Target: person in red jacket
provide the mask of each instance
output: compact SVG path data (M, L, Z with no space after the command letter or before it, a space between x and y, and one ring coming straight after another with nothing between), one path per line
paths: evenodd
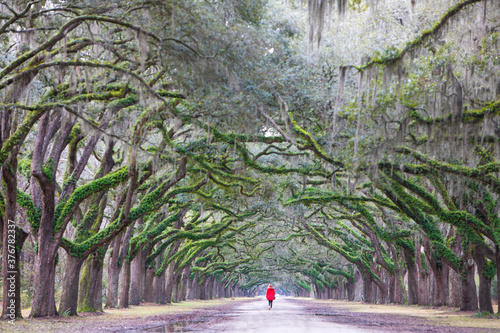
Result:
M274 299L275 301L275 291L272 285L270 284L268 288L267 287L266 297L269 303L269 310L273 309L272 308L272 304Z

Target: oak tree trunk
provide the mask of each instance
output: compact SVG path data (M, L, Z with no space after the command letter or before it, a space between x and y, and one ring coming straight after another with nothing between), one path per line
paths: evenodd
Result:
M104 258L107 246L103 246L102 248L87 258L83 267L81 274L79 285L78 312L103 312L102 301L102 279Z
M166 271L166 303L168 304L172 303L173 292L175 284L176 278L175 273L174 275L175 263L171 262L168 267Z
M461 298L460 311L474 311L478 310L478 301L475 280L475 268L474 261L470 258L464 262L464 266L461 278Z
M31 317L57 316L58 315L55 302L55 280L56 256L55 251L51 251L49 242L47 237L39 237L39 245L37 253L35 254L34 271L33 295L32 310L30 316ZM41 255L44 251L47 255Z
M479 310L483 312L494 313L493 308L491 294L491 281L493 277L487 276L485 254L485 249L478 247L474 251L474 258L477 265L477 269L479 274Z
M354 301L355 297L355 282L353 281L347 281L346 284L347 295L347 299L350 301Z
M368 277L365 276L363 280L363 301L368 303L372 303L372 280Z
M183 272L180 283L180 301L184 301L186 300L187 290L189 279L189 275L190 269L191 268L187 267L183 270Z
M51 186L44 191L42 212L43 210L38 237L38 247L35 254L34 269L33 299L30 317L56 316L58 314L56 309L55 298L55 278L57 249L60 247L52 241L53 237L52 223L54 212L54 188Z
M2 253L3 253L2 263L3 284L3 299L2 318L13 320L17 318L22 318L21 308L21 276L20 253L28 234L14 224L8 222L8 218L6 218L7 222L4 229Z
M75 256L68 255L63 279L62 292L60 304L59 309L59 313L67 315L77 315L78 299L78 292L80 273L82 265L86 258L74 257Z
M153 273L155 272L154 268L148 267L146 270L145 288L144 297L144 301L147 302L154 302L154 292L153 283L155 274Z
M119 304L119 308L127 308L129 305L130 279L130 275L131 265L129 258L130 244L130 240L134 232L134 226L136 222L134 220L130 225L125 233L124 238L123 236L120 252L120 257L119 261L122 262L121 283L120 287Z
M18 318L22 318L21 307L21 277L20 256L21 250L28 235L22 228L18 227L16 222L17 198L17 151L5 164L2 168L2 173L5 186L5 196L4 203L5 203L3 220L0 223L3 227L0 229L2 238L2 265L3 287L3 298L2 317L11 320Z
M461 279L459 273L453 270L449 270L450 287L449 306L452 307L457 307L457 309L460 305L460 303L461 295L460 297Z
M164 304L167 302L167 298L165 282L165 272L160 273L162 274L156 275L155 273L153 280L154 299L153 299L155 303L160 304Z
M118 305L118 296L119 276L121 267L119 261L122 234L118 234L113 241L113 245L111 254L109 258L108 265L108 283L106 304L106 308L116 308Z
M413 305L418 304L418 275L417 268L415 264L415 260L411 253L405 251L404 253L406 265L408 270L408 305Z
M133 260L131 266L131 279L130 288L129 305L139 305L141 300L141 292L142 280L144 276L143 273L145 271L144 266L142 253L142 249L139 249L138 253Z
M498 309L497 313L500 313L500 247L497 245L495 249L496 268L497 286L497 299Z
M121 282L120 286L119 303L119 308L127 308L129 305L129 299L130 283L131 275L130 277L131 266L130 262L126 259L122 266L121 273Z
M189 299L199 299L199 295L198 293L199 287L198 282L199 284L198 273L195 273L193 278L191 282L190 281L191 286L190 288L190 292L188 296ZM230 297L232 296L231 294Z

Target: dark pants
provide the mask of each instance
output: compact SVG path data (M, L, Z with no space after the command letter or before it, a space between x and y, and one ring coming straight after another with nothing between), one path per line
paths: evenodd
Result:
M269 304L269 307L272 308L272 306L273 300L268 300Z

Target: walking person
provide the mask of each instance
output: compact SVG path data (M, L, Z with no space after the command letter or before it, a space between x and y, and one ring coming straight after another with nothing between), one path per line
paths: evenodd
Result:
M272 285L270 284L267 289L266 296L267 299L269 303L269 310L273 309L272 308L273 300L275 300L275 291Z

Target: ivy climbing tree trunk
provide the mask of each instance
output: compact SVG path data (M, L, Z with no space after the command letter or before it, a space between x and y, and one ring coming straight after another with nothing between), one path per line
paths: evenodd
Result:
M103 312L102 301L102 280L105 254L107 249L107 245L104 245L97 251L87 258L83 267L79 283L78 312Z

